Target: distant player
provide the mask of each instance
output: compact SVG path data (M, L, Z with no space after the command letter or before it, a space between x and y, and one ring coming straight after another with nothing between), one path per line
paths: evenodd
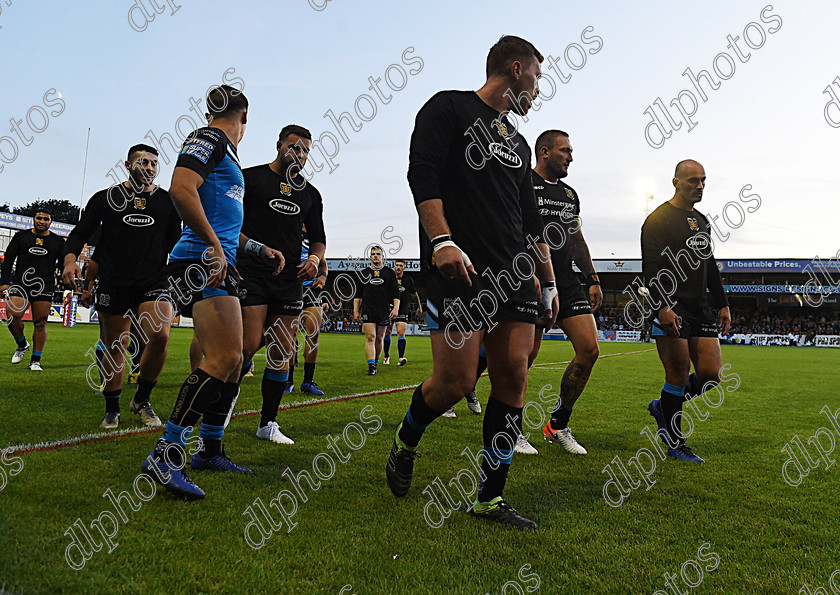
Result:
M33 371L43 371L40 362L47 335L47 321L55 287L55 271L63 256L64 238L49 231L52 220L51 213L40 211L33 216L33 229L19 231L13 237L6 250L0 275L0 294L7 296L7 308L11 321L8 327L17 345L11 360L12 364L20 363L30 346L24 335L23 315L30 305L33 324L33 347L29 368Z
M315 279L303 281L303 309L300 317L304 339L304 379L300 386L300 391L319 396L325 394L314 380L314 376L319 350L320 329L323 319L324 312L328 309L327 303L322 301L320 297L326 282L328 271L326 258L319 263L319 271ZM297 364L297 355L298 349L296 343L294 363L290 365L287 392L292 392L294 388L294 371ZM308 260L309 252L309 240L305 237L303 243L301 257L301 262Z
M427 427L474 387L481 341L488 359L491 389L483 420L483 453L478 494L470 512L475 516L523 529L537 529L536 523L518 514L502 497L513 455L515 442L521 431L528 362L539 312L531 275L535 270L542 282L546 325L556 317L557 300L548 248L540 239L543 227L538 213L530 173L530 148L506 115L512 108L524 115L537 95L543 57L529 41L504 35L489 51L486 67L487 80L479 91L442 91L430 99L418 112L410 145L408 179L422 226L421 255L426 277L427 296L426 310L433 354L433 376L416 388L406 415L397 428L386 468L387 483L395 496L404 497L410 489L418 444Z
M167 253L180 234L180 219L167 192L154 183L159 169L157 149L140 143L129 149L125 164L129 177L128 181L97 192L88 202L78 224L70 234L66 242L63 279L66 287L82 276L76 261L85 244L101 224L101 230L95 254L99 267L99 283L95 301L105 349L106 360L113 369L107 370L104 390L105 414L100 426L105 429L117 429L120 419L120 399L125 369L125 352L128 347L132 322L139 323L137 331L144 336L148 347L142 362L135 395L129 409L138 415L146 426L160 426L161 422L150 405L150 397L165 362L173 313L166 276Z
M411 310L412 297L418 305L417 312L419 316L422 312L422 306L413 279L405 274L406 264L405 259L397 259L394 264L394 268L397 279L400 301L399 312L395 324L398 336L398 365L403 366L408 362L405 357L406 341L405 334ZM389 352L391 341L392 327L388 325L383 340L384 364L390 364Z
M705 462L687 446L681 430L682 403L717 385L719 381L722 364L718 327L726 334L731 324L730 310L713 250L708 219L693 207L702 200L706 179L704 168L695 160L684 160L677 164L673 180L675 195L651 213L642 227L641 240L645 285L649 292L648 301L653 308L652 332L665 372L665 382L659 399L650 402L648 409L657 422L659 435L668 446L668 455L680 460L698 463ZM720 309L718 317L713 316L712 307ZM696 373L690 374L692 362Z
M162 437L141 467L145 474L177 495L189 499L202 499L206 494L183 473L186 454L183 447L195 424L202 420L200 432L202 447L192 458L190 467L197 470L250 473L250 469L232 463L222 448L222 439L238 395L242 360L242 318L240 302L240 279L235 268L238 247L276 264L278 274L284 264L282 254L242 235L244 180L236 151L247 125L248 101L240 91L228 85L211 88L207 98L208 126L190 133L182 147L174 170L170 193L185 225L180 238L171 253L168 273L173 295L182 314L193 318L195 334L204 357L199 366L187 377L177 395L173 411Z
M547 130L538 137L535 146L537 164L532 175L537 204L543 220L545 238L551 249L551 257L560 300L558 323L570 340L575 352L573 360L567 367L560 383L560 397L550 419L542 431L546 439L558 444L571 454L586 455L586 449L577 442L568 426L573 407L583 391L599 355L598 334L593 313L601 306L602 296L599 278L596 272L581 228L580 203L577 193L563 181L573 158L568 134L559 130ZM535 360L540 346L544 329L538 326L535 335L535 343L530 360ZM573 260L584 275L588 291L585 293L572 266Z
M368 375L375 375L386 329L391 326L398 316L400 305L399 288L395 272L384 265L382 246L374 245L370 251L370 265L358 273L359 284L353 304L353 319L362 322L362 329L365 336L365 350L368 366Z
M257 438L283 444L294 444L293 440L282 432L276 420L279 406L288 382L289 362L293 355L299 317L303 306L303 281L315 278L324 255L326 242L323 220L323 202L319 191L304 179L300 171L305 165L311 144L311 133L301 126L288 125L281 130L276 145L277 155L271 163L244 169L245 188L243 233L254 241L271 244L281 251L289 265L279 274L274 274L275 266L254 254L249 254L240 249L238 259L246 294L242 302L244 375L250 367L252 359L265 337L266 368L263 373L261 388L263 401L260 421L256 434ZM310 249L306 260L294 266L302 252L304 224L310 241Z

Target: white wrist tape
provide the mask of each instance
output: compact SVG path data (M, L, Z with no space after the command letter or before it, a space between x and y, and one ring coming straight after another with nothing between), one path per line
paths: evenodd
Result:
M553 287L543 287L541 291L542 305L547 310L551 309L554 298L558 295L558 291L556 287L552 286Z
M244 252L253 254L258 255L260 254L261 250L265 245L252 239L249 239L246 243L244 248Z

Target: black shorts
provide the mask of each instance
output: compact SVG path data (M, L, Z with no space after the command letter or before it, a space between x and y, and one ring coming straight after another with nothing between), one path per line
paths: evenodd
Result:
M286 316L297 316L301 313L303 306L303 289L301 281L293 278L283 277L259 277L252 274L244 278L242 284L246 294L241 303L243 307L263 305L268 305L268 314Z
M698 308L688 308L678 303L671 309L676 313L680 320L680 338L687 339L694 337L709 337L718 338L718 327L716 318L708 305ZM652 325L652 337L663 336L668 335L659 324L658 316L655 314L651 321Z
M13 281L8 291L9 297L20 297L25 298L29 303L38 302L52 302L55 289L55 283L54 279L32 279L28 277L29 283L15 282Z
M101 313L120 315L124 315L130 311L136 312L139 304L161 300L171 303L172 301L169 291L169 286L165 275L153 282L141 285L125 286L116 286L106 280L100 280L95 297L94 303L97 311Z
M228 295L242 299L245 291L241 287L239 275L235 268L228 263L226 278L218 288L211 288L207 286L206 280L208 276L209 266L199 260L177 260L170 262L167 268L167 283L171 289L170 293L172 301L183 316L192 317L192 309L194 304L204 299L224 295Z
M405 314L399 313L394 322L399 322L408 323L409 318L409 314Z
M575 281L575 282L558 287L559 301L559 314L557 318L559 320L581 315L592 314L590 303L584 287Z
M364 303L363 305L363 311L361 314L362 323L374 323L380 326L390 327L393 323L389 318L389 312L382 313L368 312L364 312Z
M312 286L305 286L303 289L303 303L302 307L304 310L309 308L322 306L322 302L320 296L323 291L323 288L317 289Z
M503 279L499 287L484 277L471 275L472 286L468 286L459 280L446 280L435 267L426 273L425 279L427 288L427 325L429 330L445 330L449 328L456 331L467 332L488 328L500 318L536 324L539 315L535 287L531 279L523 281L512 274L513 288Z

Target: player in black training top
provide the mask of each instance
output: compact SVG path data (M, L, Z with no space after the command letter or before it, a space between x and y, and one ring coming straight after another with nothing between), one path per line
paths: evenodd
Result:
M471 512L476 516L525 529L536 529L536 523L517 514L502 498L516 440L521 431L523 402L527 380L527 365L539 312L532 276L536 273L542 282L546 324L552 326L556 317L557 295L547 247L541 240L542 224L537 209L530 172L530 148L506 115L512 108L524 115L537 95L543 57L532 44L518 37L504 36L489 51L486 68L487 81L479 91L443 91L431 98L417 115L410 146L408 179L422 226L421 256L426 275L427 299L426 310L434 363L432 377L416 388L406 416L397 429L386 469L389 487L397 497L405 496L410 487L417 447L425 428L474 387L481 341L490 362L491 395L484 416L481 484Z
M23 314L31 306L33 326L33 349L30 359L30 370L42 371L40 361L47 335L47 322L55 286L55 271L64 252L64 239L49 231L52 220L51 213L40 211L33 216L33 228L15 233L7 248L0 275L0 295L6 295L10 320L8 327L17 345L11 360L13 364L19 363L30 346L24 334Z
M394 270L396 274L400 301L399 311L395 323L398 335L398 365L403 366L408 362L405 356L406 342L405 334L411 310L412 298L418 303L418 314L422 313L422 306L413 279L405 275L406 263L405 259L397 259L394 263ZM392 330L392 326L388 325L383 340L383 364L390 364L389 354Z
M668 455L680 460L700 463L704 462L685 443L681 430L682 404L719 384L722 365L718 326L725 335L730 327L731 317L727 299L714 255L708 218L693 208L702 198L706 183L705 169L697 161L685 160L677 164L673 180L674 196L651 213L642 227L641 240L643 265L647 302L653 311L652 332L665 372L665 382L659 399L650 402L648 409L657 422L659 435L668 446ZM712 307L720 309L718 317L713 316ZM693 361L695 372L689 375Z
M266 345L266 363L261 386L263 401L260 421L256 434L258 438L282 444L295 444L281 430L276 421L279 405L288 381L289 361L293 352L303 301L303 281L315 278L324 255L326 240L323 221L323 203L319 191L305 180L301 170L304 166L311 146L311 133L301 126L288 125L281 130L276 144L277 156L271 163L248 168L243 171L245 182L243 233L256 241L269 244L282 252L288 265L277 275L273 275L274 268L254 255L239 251L238 264L246 294L241 303L243 320L243 375L250 369L253 356L259 348L264 334ZM310 251L306 260L299 263L305 226L310 244Z
M129 345L131 324L140 335L132 340L148 345L141 362L136 394L130 404L130 410L138 415L146 426L161 426L161 421L150 406L150 396L165 363L173 310L169 295L166 273L167 254L177 240L181 230L181 222L168 193L154 183L158 170L158 151L150 145L138 144L129 149L125 166L129 174L128 181L97 192L88 201L78 225L73 230L66 241L63 279L67 287L83 277L76 261L85 244L101 224L100 238L96 250L96 259L99 264L99 283L95 301L108 361L113 370L107 370L103 392L106 412L100 426L106 429L118 428L120 419L120 398L125 369L125 352Z
M383 247L375 245L370 248L370 265L358 272L359 282L353 304L353 319L362 322L362 329L365 336L365 350L368 366L368 375L375 375L386 329L391 326L398 315L400 304L399 287L395 272L384 265Z
M595 271L581 227L579 198L576 192L561 179L568 175L568 168L573 159L568 133L558 130L549 130L542 133L535 142L536 166L532 175L537 204L544 223L544 238L551 250L551 257L560 300L558 322L572 343L575 355L562 377L558 403L542 432L545 438L560 445L567 451L574 454L584 455L588 452L576 441L568 425L573 406L584 390L599 353L597 328L593 314L601 305L602 297L598 275ZM543 329L537 326L534 347L531 356L531 363L536 358L542 338ZM585 292L572 266L573 260L584 275L589 292Z

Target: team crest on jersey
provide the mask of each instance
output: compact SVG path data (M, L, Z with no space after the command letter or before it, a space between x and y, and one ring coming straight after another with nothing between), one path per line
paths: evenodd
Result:
M374 277L378 277L380 276L380 272L378 271L374 271Z
M495 120L494 123L498 129L499 132L503 137L508 138L509 134L508 133L507 125L499 120Z
M575 197L573 192L570 188L566 188L565 191L567 195L570 199L574 199Z
M145 209L147 203L147 199L144 197L135 197L134 200L134 204L137 209Z
M699 227L698 222L696 218L687 218L687 221L689 226L692 231L699 231Z
M287 196L291 196L291 185L285 182L281 182L280 185L280 189L281 193Z
M36 238L36 245L40 246L44 245L42 244L44 243L42 238Z

